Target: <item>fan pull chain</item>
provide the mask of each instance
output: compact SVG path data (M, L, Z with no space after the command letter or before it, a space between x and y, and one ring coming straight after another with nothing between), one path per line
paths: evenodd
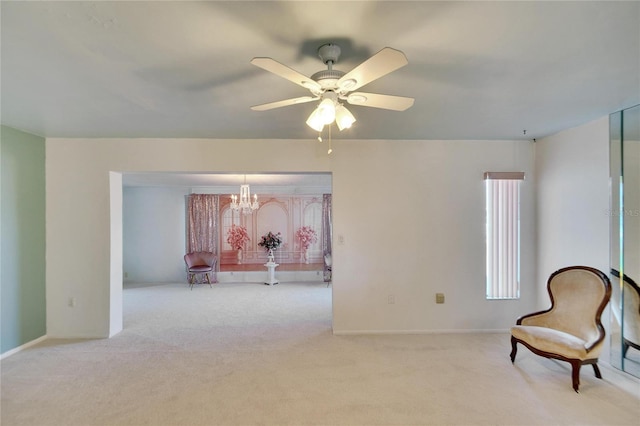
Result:
M330 154L332 153L332 146L331 129L331 125L328 126L329 142L329 148L327 153Z

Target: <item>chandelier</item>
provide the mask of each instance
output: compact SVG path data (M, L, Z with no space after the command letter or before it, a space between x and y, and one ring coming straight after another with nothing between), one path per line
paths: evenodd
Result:
M251 195L249 186L246 182L246 175L244 178L244 183L240 187L240 195L231 195L231 201L230 206L232 210L241 212L244 214L252 214L255 209L256 211L259 207L259 204L257 200L257 194L253 194L253 202Z

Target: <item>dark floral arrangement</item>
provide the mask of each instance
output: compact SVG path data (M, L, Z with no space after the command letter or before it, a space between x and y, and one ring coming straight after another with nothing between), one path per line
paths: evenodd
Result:
M276 235L270 231L261 237L261 241L258 244L258 246L263 247L267 251L272 250L276 250L282 243L282 239L280 231Z

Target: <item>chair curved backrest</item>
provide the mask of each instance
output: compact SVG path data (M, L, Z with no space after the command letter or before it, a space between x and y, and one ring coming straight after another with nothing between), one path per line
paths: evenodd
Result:
M194 267L198 267L207 266L211 268L215 265L216 257L214 253L210 252L203 251L194 252L188 253L184 255L184 259L189 269ZM202 269L199 270L202 271Z
M625 355L629 345L640 350L640 288L636 282L626 274L623 274L623 290L624 288L622 320L623 325L622 330L625 347L624 351ZM620 277L619 271L612 269L612 275L618 278Z
M628 276L624 275L624 337L637 345L640 345L640 287Z
M601 315L611 295L611 287L608 278L599 270L584 266L572 266L555 271L548 279L547 288L551 301L552 306L546 311L527 317L522 317L521 325L536 325L562 331L578 337L585 341L589 350L604 340L605 332L601 320Z
M609 278L599 270L585 266L570 266L553 272L546 283L552 306L545 311L535 312L518 318L515 326L511 328L511 362L515 361L517 350L517 343L523 344L536 354L545 357L569 362L572 367L572 379L573 389L578 393L580 367L585 364L591 364L597 378L602 378L597 362L604 343L605 331L601 321L601 315L611 296L611 286Z
M211 285L210 273L215 274L214 270L216 264L217 258L215 254L211 252L201 251L184 254L184 260L187 265L188 272L187 273L187 279L192 290L194 282L198 276L204 279ZM215 275L214 276L214 282L215 280Z

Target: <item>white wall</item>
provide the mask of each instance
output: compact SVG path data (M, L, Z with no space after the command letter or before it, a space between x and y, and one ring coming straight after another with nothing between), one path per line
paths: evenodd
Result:
M122 283L123 255L123 187L122 174L115 172L109 172L110 202L110 286L109 294L110 296L109 304L109 337L120 332L123 326L123 290Z
M609 132L608 117L604 117L587 124L567 130L541 140L536 143L536 173L538 177L537 211L538 223L538 278L541 284L541 291L544 296L541 301L544 307L548 304L545 285L550 274L560 268L571 265L585 265L595 267L608 274L609 268Z
M550 303L546 288L547 278L557 269L572 265L584 265L594 267L608 274L609 268L609 125L608 116L540 140L536 144L536 173L538 177L537 199L538 237L537 246L539 294L540 308L547 308ZM603 313L602 320L604 327L609 329L609 309ZM608 359L608 345L602 353L603 359Z
M520 314L535 304L533 235L533 144L528 142L488 141L364 141L340 145L333 162L334 181L334 331L339 332L385 332L507 329ZM522 298L518 301L486 301L485 296L485 209L483 171L525 171L528 179L522 184ZM435 292L445 292L446 304L435 305ZM394 295L395 304L388 304L388 295ZM344 237L344 245L338 243L340 234Z
M125 282L186 282L185 264L183 258L186 246L185 235L185 196L190 193L190 188L160 187L125 187L123 191L123 269Z
M534 178L523 183L522 212L522 298L518 301L486 301L484 295L484 197L483 172L521 170L533 178L533 143L517 141L334 141L334 153L327 157L325 145L312 140L242 140L112 139L51 139L47 141L47 271L47 322L49 335L59 337L101 337L110 335L109 276L109 172L146 171L242 172L331 172L333 176L334 271L333 276L333 326L336 333L359 332L410 332L450 330L507 329L522 312L529 312L536 305L534 235ZM445 305L435 305L435 292L445 292ZM69 307L66 300L71 296L76 297L77 307ZM395 304L387 304L389 294L395 296ZM344 244L338 244L337 236L343 236Z

